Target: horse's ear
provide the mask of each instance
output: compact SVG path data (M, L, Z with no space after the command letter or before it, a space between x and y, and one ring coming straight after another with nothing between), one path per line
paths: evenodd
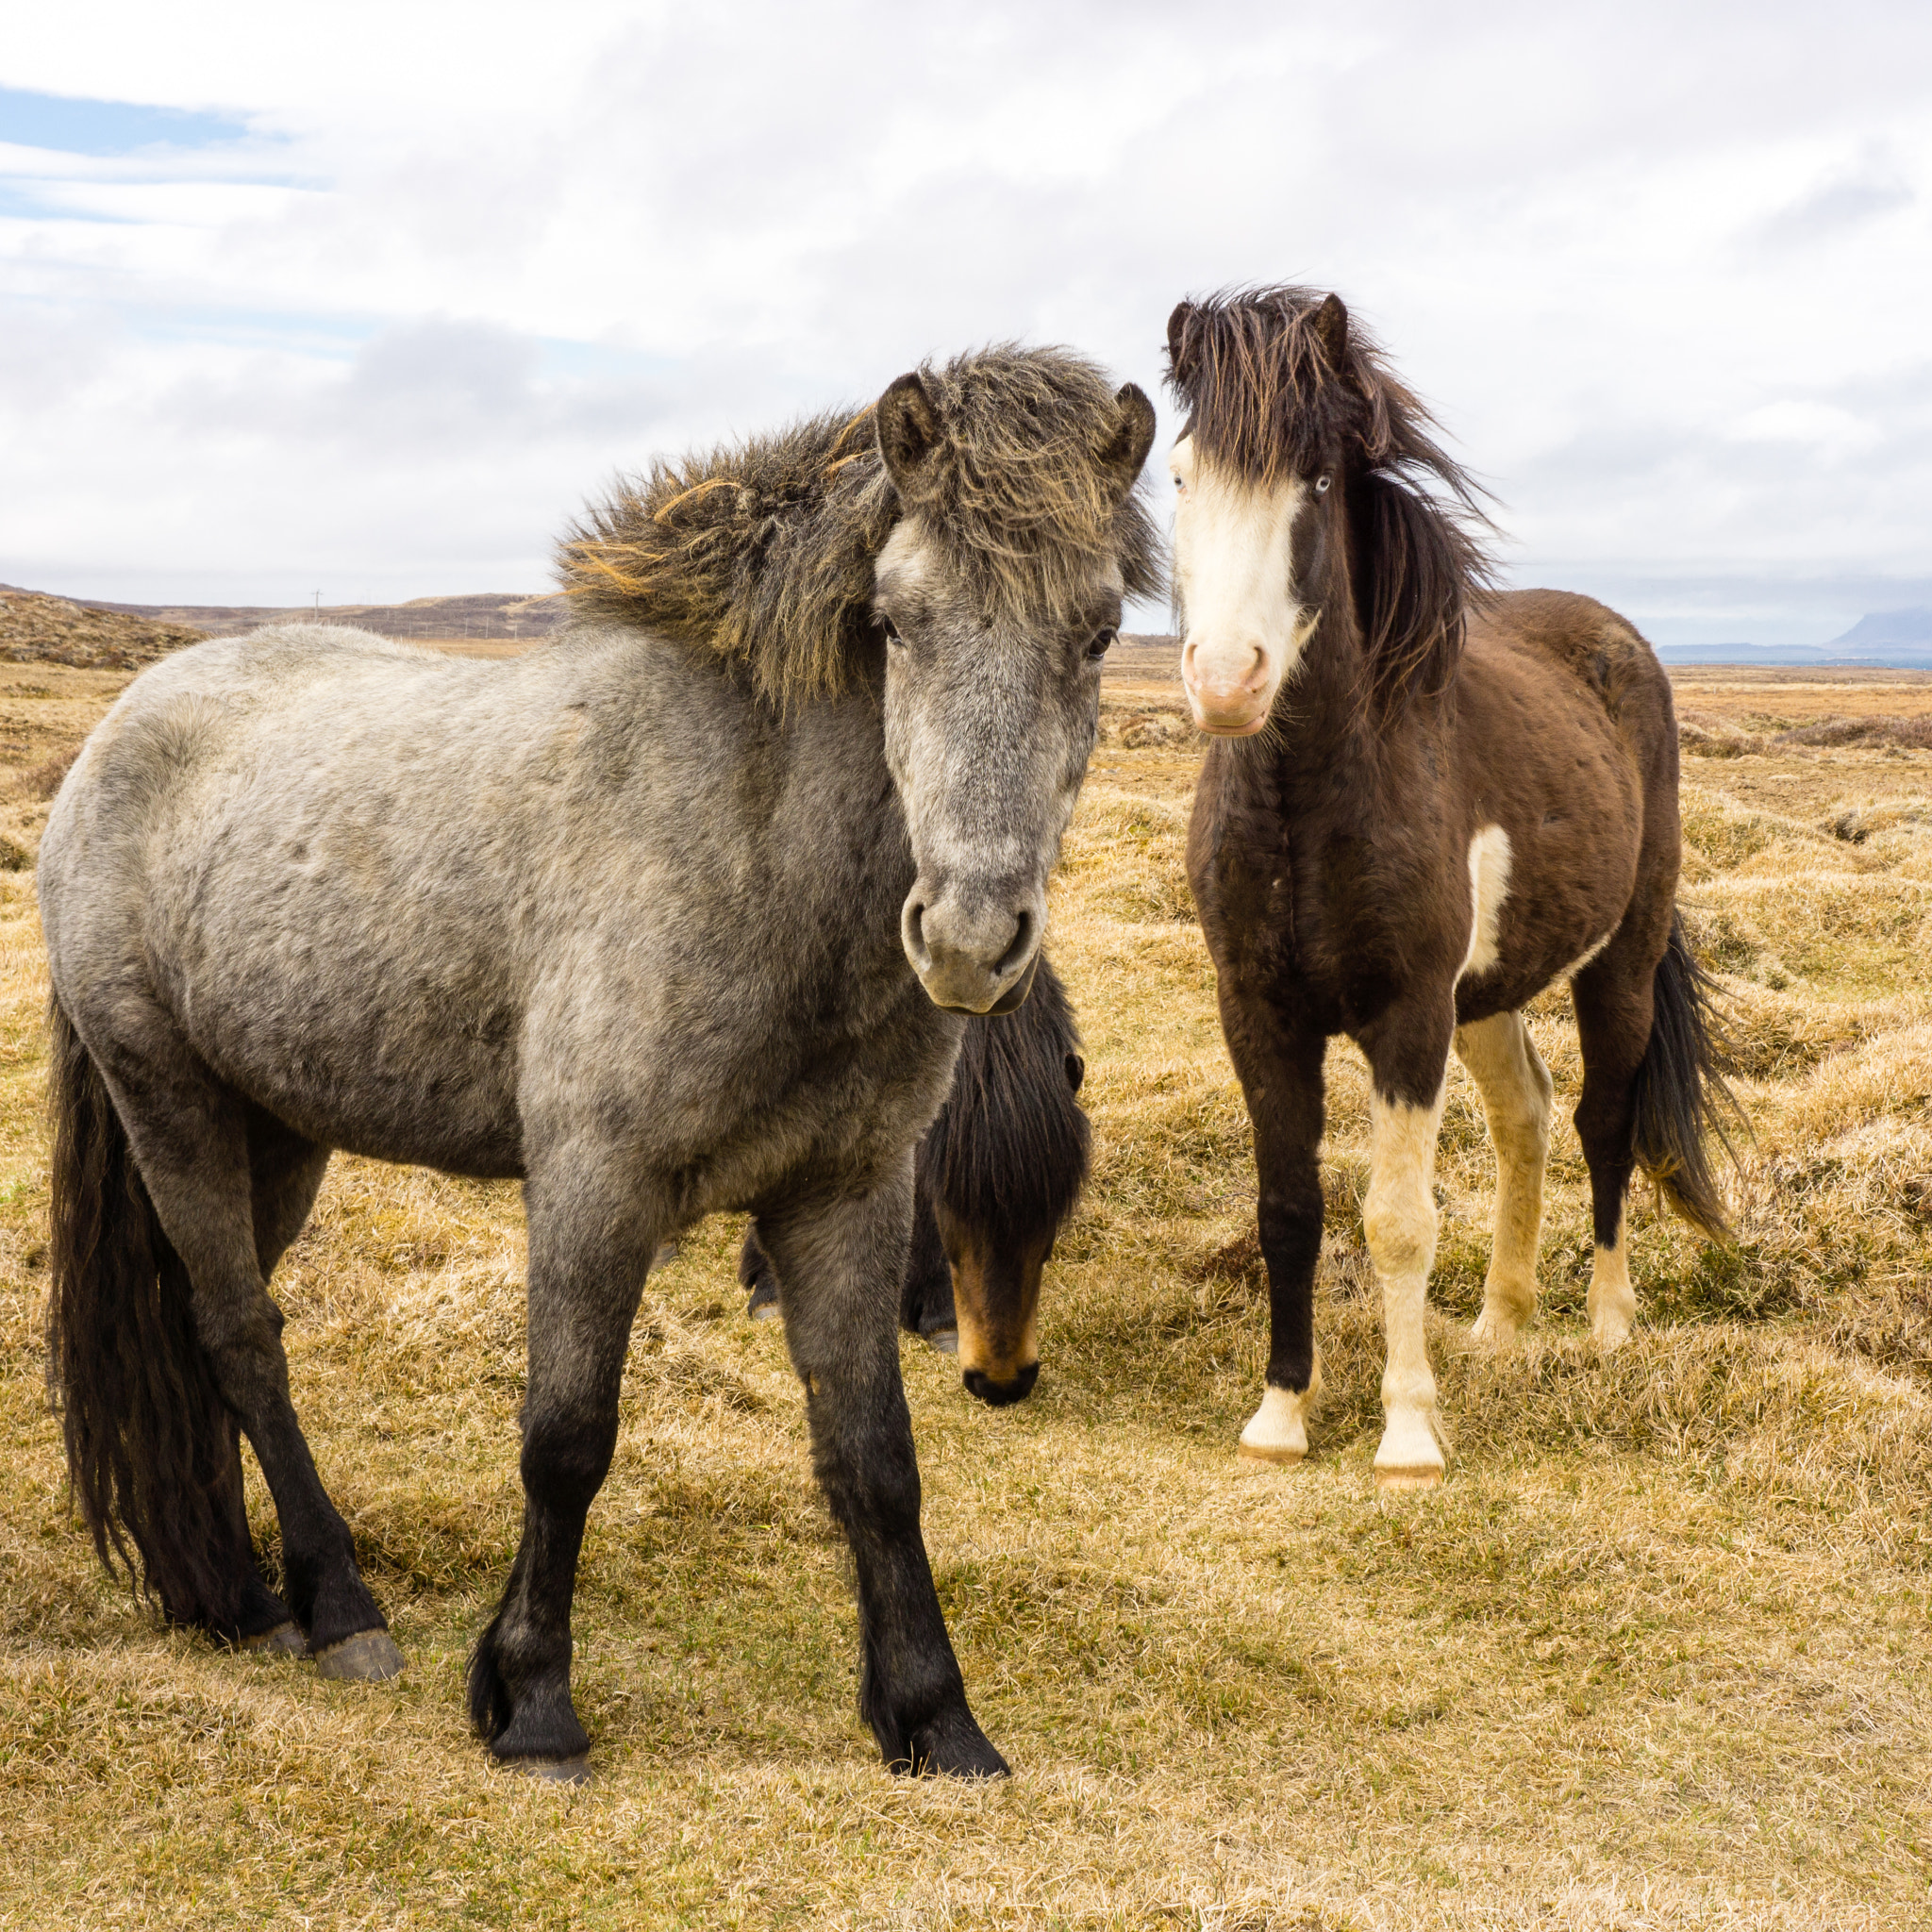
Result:
M880 397L875 412L878 446L889 472L902 497L909 502L924 494L924 475L943 436L940 420L919 373L910 371L891 383Z
M1177 387L1184 384L1183 359L1188 324L1195 312L1195 305L1183 299L1172 311L1167 325L1167 343L1169 361L1169 377Z
M1118 417L1112 433L1097 453L1103 467L1111 473L1116 482L1115 497L1124 498L1131 491L1144 464L1156 434L1157 423L1154 406L1138 385L1128 382L1116 394Z
M1331 291L1311 314L1310 326L1324 354L1331 371L1341 372L1347 344L1348 318L1346 309L1340 297Z

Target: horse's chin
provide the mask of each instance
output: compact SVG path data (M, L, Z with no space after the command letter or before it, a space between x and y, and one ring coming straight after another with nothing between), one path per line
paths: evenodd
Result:
M1264 729L1269 712L1264 708L1251 718L1238 723L1230 723L1206 719L1196 712L1193 721L1197 729L1207 736L1224 739L1241 739L1257 735Z

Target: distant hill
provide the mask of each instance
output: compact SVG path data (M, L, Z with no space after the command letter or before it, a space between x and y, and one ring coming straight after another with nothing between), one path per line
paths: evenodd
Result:
M1844 634L1825 646L1828 651L1863 652L1874 649L1915 648L1932 655L1932 609L1917 608L1865 615Z
M206 630L128 611L93 609L64 599L0 587L0 661L60 664L81 669L126 671L150 664L168 653L203 640Z
M566 601L560 594L475 593L465 595L420 598L400 604L325 607L248 607L144 606L89 599L67 600L84 609L190 627L208 636L234 635L277 622L321 622L351 625L398 638L501 640L531 640L547 635L566 621ZM38 595L0 584L0 597Z

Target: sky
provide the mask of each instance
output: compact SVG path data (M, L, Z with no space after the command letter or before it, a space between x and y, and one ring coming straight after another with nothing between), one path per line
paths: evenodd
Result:
M437 4L333 0L327 8L80 4L13 13L0 47L0 582L142 603L330 603L550 588L551 541L617 471L826 408L858 405L920 359L1007 338L1074 344L1158 397L1164 448L1176 425L1160 384L1165 319L1178 298L1237 283L1296 280L1336 290L1380 340L1496 496L1507 577L1603 595L1661 642L1824 642L1866 612L1932 603L1932 8L1917 4L1593 5L1010 4Z

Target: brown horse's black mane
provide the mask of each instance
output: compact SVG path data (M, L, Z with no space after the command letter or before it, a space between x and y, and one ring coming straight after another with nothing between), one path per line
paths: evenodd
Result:
M1185 429L1204 458L1250 481L1267 486L1314 475L1339 458L1356 537L1361 625L1373 692L1396 708L1417 691L1446 690L1461 655L1467 611L1492 588L1484 489L1436 441L1430 409L1394 375L1377 342L1349 316L1338 298L1308 288L1283 286L1228 291L1177 307L1169 324L1169 384L1190 417Z

